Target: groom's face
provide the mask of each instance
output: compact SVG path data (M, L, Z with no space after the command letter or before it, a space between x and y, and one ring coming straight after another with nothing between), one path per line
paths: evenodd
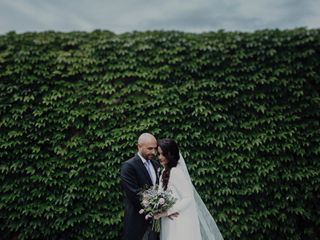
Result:
M155 141L149 141L139 144L138 145L139 153L147 160L151 160L156 153L157 147L157 142Z

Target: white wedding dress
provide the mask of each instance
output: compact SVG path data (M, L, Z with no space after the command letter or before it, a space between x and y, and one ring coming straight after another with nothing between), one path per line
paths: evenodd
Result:
M179 217L174 217L172 221L169 217L166 217L161 218L161 227L160 240L201 240L200 228L196 210L195 202L193 196L193 192L192 188L185 177L181 169L175 167L171 169L170 176L167 189L172 191L175 198L177 198L177 202L175 204L168 212L169 215L175 212L179 213ZM160 188L162 185L160 180Z
M173 207L168 210L169 215L178 211L179 216L173 218L173 220L167 217L161 217L161 225L160 240L224 240L215 222L193 185L184 160L181 154L177 167L171 169L167 190L170 190L177 200ZM162 179L162 175L160 178L159 190L163 190Z

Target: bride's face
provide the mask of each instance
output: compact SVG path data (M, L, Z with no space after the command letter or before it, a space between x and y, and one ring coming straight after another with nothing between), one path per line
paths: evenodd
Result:
M166 158L163 154L163 152L161 148L159 146L158 149L158 157L160 164L164 167L168 164L168 160Z

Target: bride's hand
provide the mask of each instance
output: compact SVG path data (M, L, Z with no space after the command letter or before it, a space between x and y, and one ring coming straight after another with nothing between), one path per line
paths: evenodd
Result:
M170 215L168 215L168 216L172 221L174 217L178 217L180 215L178 214L180 213L177 212L173 213Z
M161 218L162 217L164 217L168 215L167 212L163 212L155 215L154 216L153 218L157 220Z

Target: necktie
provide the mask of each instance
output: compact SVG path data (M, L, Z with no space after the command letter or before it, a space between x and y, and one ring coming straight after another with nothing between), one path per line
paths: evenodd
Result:
M151 170L151 166L149 165L151 165L150 161L146 161L145 164L146 167L150 177L154 185L154 181L153 176Z

